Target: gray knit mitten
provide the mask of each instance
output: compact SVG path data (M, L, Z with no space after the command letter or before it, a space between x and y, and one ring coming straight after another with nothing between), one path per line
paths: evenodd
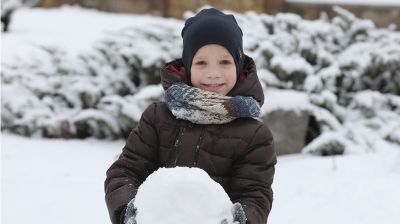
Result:
M231 211L233 216L233 224L246 224L246 220L247 220L244 210L241 204L240 203L236 203L231 207ZM220 224L229 224L227 220L228 219L223 219Z
M124 224L137 224L136 219L137 209L134 205L134 199L133 199L128 203L127 208L125 213Z

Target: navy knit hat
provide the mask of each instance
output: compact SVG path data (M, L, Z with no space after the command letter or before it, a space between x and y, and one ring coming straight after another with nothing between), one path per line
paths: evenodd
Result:
M190 72L194 55L203 46L209 44L217 44L226 48L233 58L236 66L237 77L239 77L243 70L244 56L242 38L242 32L233 15L224 13L214 8L202 9L197 15L188 19L181 33L183 40L183 46L182 59L185 69L186 74L190 80Z

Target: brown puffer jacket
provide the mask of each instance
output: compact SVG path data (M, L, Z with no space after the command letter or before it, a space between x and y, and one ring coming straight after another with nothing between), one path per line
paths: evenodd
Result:
M107 172L107 178L105 182L106 201L112 223L116 224L121 222L126 205L135 195L139 186L149 175L160 167L173 167L177 166L198 167L204 170L217 182L221 184L233 202L239 202L243 205L249 224L262 224L266 223L273 199L271 185L273 181L276 156L274 151L272 134L266 125L261 122L251 118L240 118L224 125L198 125L185 120L176 119L169 110L164 102L151 104L142 115L139 125L130 133L123 151L118 160L114 162ZM256 73L255 65L252 59L246 56L245 65L245 71L235 86L228 95L233 96L237 95L252 96L262 105L264 100L263 92ZM175 60L164 67L161 72L162 84L165 89L175 82L185 81L183 66L181 60Z

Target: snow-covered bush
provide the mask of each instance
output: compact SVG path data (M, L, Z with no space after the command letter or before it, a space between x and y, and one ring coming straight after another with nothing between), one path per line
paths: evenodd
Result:
M332 155L343 154L346 146L346 138L345 138L337 133L333 132L334 133L325 132L315 140L306 146L303 150L303 151L316 154L323 155Z
M337 16L330 21L324 17L318 20L310 21L293 14L283 13L273 16L248 13L237 16L244 30L247 50L257 61L259 66L273 72L282 83L269 83L273 86L312 91L320 91L324 89L329 89L339 96L339 100L346 99L345 95L349 92L354 92L366 89L371 89L387 93L400 94L399 70L400 62L400 33L385 29L377 29L371 21L358 19L345 10L336 7ZM313 83L318 82L322 85L314 86L309 86L310 82L311 78Z
M319 20L310 21L293 14L283 13L273 16L262 14L248 13L236 15L245 33L245 46L248 53L256 59L260 78L267 88L294 89L308 94L310 104L301 106L301 111L306 111L315 123L317 127L309 126L309 130L318 131L313 137L304 151L327 155L358 149L371 150L378 137L395 143L398 142L398 134L392 134L400 126L400 114L398 103L400 92L400 33L389 29L378 29L371 21L359 19L344 9L335 6L337 16L330 20L323 14ZM279 110L284 110L288 101L284 100L280 106L273 106ZM355 145L345 144L339 139L346 139ZM266 106L268 108L268 90Z
M19 8L24 7L30 7L35 5L41 0L1 0L1 31L4 32L8 32L10 23L11 23L12 14Z
M132 128L136 126L142 112L151 102L161 100L162 96L159 75L159 70L162 64L179 56L181 44L177 35L180 23L174 20L167 21L154 19L145 24L139 24L114 33L109 33L106 38L100 40L95 43L92 51L83 53L76 57L57 47L38 45L37 57L24 61L20 61L10 64L2 63L2 129L25 135L42 135L48 137L81 138L92 136L100 138L109 137L115 138L128 135ZM158 85L152 88L148 85ZM140 93L143 88L144 94ZM15 100L17 94L19 99Z
M337 14L332 20L323 15L320 19L311 21L289 13L281 13L274 16L249 12L242 14L234 13L243 31L245 52L255 59L259 76L267 96L265 107L271 107L268 90L291 91L303 94L307 99L307 105L302 105L302 110L307 112L312 119L309 128L313 132L306 151L322 154L346 152L356 148L372 149L375 139L381 139L399 144L400 114L400 33L389 29L376 28L372 21L360 19L340 8L334 8ZM40 135L50 137L124 137L137 123L143 110L153 101L162 100L163 92L159 82L159 68L166 62L180 56L182 47L180 33L184 21L147 16L146 19L139 22L132 21L131 27L111 32L96 41L91 50L74 55L69 54L65 49L38 43L34 55L19 60L2 62L2 129L25 135ZM285 108L290 99L280 100L280 96L276 95L279 106L274 108ZM186 12L185 17L192 16L194 12ZM264 109L264 116L269 111Z

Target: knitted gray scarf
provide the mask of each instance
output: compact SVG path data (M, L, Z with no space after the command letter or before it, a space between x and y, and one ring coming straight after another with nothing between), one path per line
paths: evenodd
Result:
M247 117L252 118L257 118L260 114L260 107L256 100L251 97L241 96L237 96L233 97L225 96L212 92L193 87L183 83L175 83L166 90L165 95L165 100L169 109L176 118L190 121L197 124L224 124L239 118L243 118Z

